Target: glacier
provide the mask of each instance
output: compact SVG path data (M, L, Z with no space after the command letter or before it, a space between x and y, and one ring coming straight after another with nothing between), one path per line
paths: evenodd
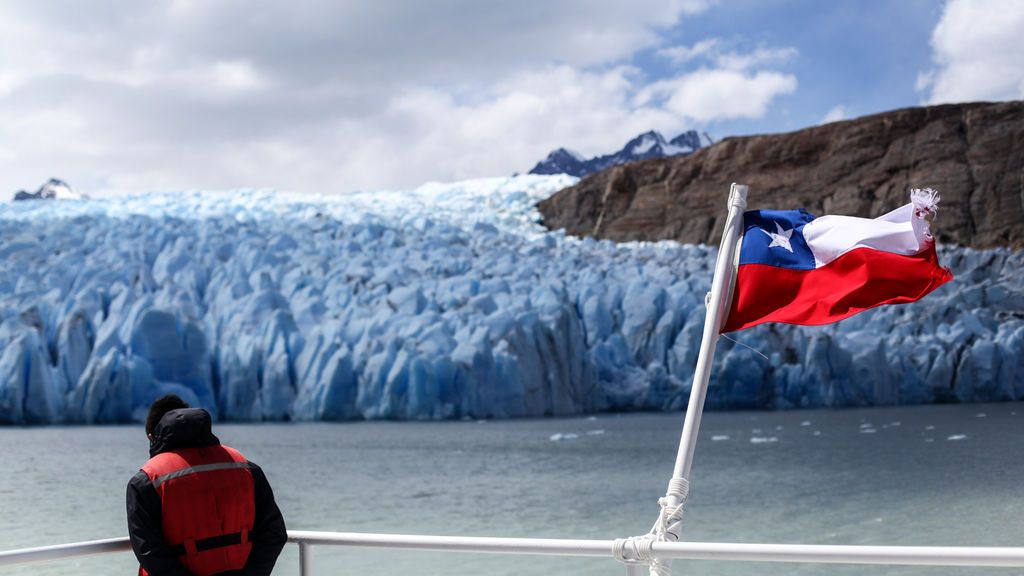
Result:
M226 421L496 418L578 414L602 411L683 409L691 386L716 248L667 242L618 244L544 230L534 205L575 180L569 176L526 176L428 184L409 191L310 196L261 190L162 193L105 199L0 204L0 424L106 423L142 420L150 401L172 392ZM957 278L916 304L882 307L823 328L763 325L720 340L707 401L711 409L829 407L1024 400L1024 256L1019 251L943 247L939 256Z

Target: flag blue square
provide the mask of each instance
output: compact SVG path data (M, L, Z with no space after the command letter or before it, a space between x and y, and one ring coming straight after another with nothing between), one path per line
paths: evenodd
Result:
M744 233L742 241L739 264L761 264L799 270L815 269L815 259L803 236L803 227L816 218L805 210L759 210L744 212Z

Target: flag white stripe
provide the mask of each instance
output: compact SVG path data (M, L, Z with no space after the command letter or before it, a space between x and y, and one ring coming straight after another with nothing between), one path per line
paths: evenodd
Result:
M830 215L819 217L803 227L804 238L815 258L816 267L824 266L853 249L864 247L904 255L913 255L922 251L930 240L927 221L915 215L915 205L911 203L875 219Z

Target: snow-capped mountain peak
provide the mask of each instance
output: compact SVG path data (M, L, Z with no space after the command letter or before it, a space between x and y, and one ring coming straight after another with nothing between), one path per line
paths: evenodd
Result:
M32 193L22 190L17 192L14 197L15 201L45 199L68 200L78 200L87 198L87 196L74 190L68 183L56 178L49 178L36 192Z
M598 156L588 160L577 154L562 148L557 149L549 154L546 159L538 163L529 173L533 174L567 174L580 177L599 171L612 166L640 160L692 153L702 147L701 136L695 131L687 131L668 142L660 132L652 130L643 133L628 141L622 149L613 154Z
M559 148L549 153L545 160L538 164L538 166L544 165L547 171L543 172L531 172L538 174L574 174L584 169L584 165L586 161L582 155L564 148Z
M562 155L567 155L573 159L581 162L585 161L585 157L579 153L565 148L559 148L558 150L552 153L553 154L558 153ZM551 157L551 155L548 156Z
M657 153L662 151L666 142L660 133L654 131L650 131L640 135L629 142L623 150L633 156L642 157L652 152Z

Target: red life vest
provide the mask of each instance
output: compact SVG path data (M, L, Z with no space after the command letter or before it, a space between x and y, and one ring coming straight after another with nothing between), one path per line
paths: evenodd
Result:
M251 550L249 536L255 517L254 482L245 457L235 449L220 444L201 448L179 449L162 453L150 459L142 468L152 483L161 500L163 535L166 543L179 551L182 564L195 575L206 575L243 568ZM146 571L140 567L140 575L147 575Z

